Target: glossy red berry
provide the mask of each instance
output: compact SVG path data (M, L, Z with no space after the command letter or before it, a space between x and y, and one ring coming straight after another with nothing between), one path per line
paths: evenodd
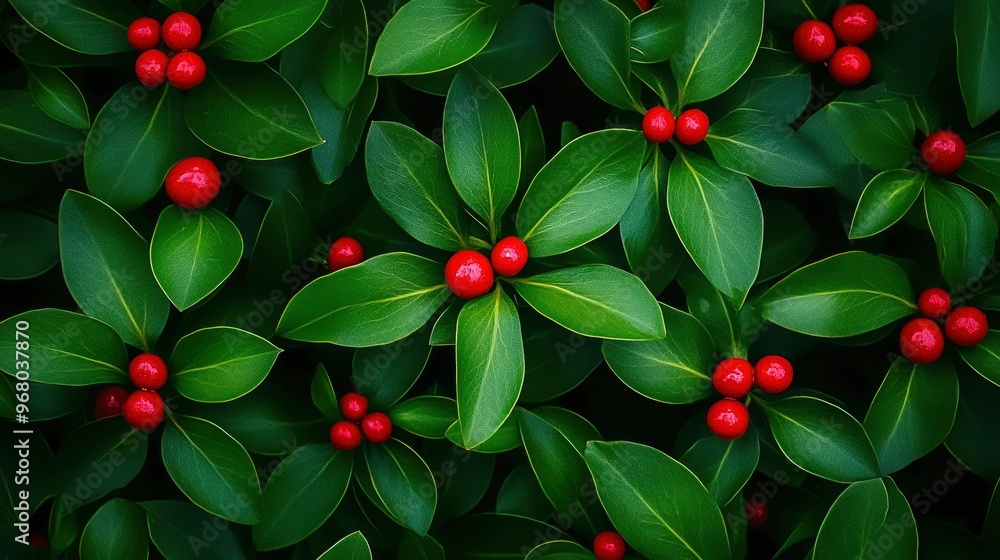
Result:
M148 87L158 87L167 81L167 71L169 60L166 54L159 50L155 49L151 49L140 54L136 61L135 68L136 76L142 84Z
M829 64L830 75L839 83L848 86L856 85L868 78L871 70L871 62L869 57L862 49L852 46L846 46L838 49L831 58Z
M855 45L865 42L875 34L878 28L878 20L874 11L868 6L861 4L848 4L838 9L834 14L832 22L833 29L838 39L848 45Z
M715 435L724 439L737 439L744 435L749 425L749 411L743 403L731 398L725 398L713 404L708 411L707 420L709 428Z
M327 263L330 270L335 271L361 263L364 259L364 253L361 244L355 239L351 237L341 237L332 243L328 253L328 259Z
M675 119L669 109L661 106L655 106L647 111L642 122L642 127L644 134L648 140L656 143L660 143L668 141L674 133L675 125Z
M489 260L479 252L471 250L460 250L453 255L446 264L445 271L446 283L451 291L460 298L471 299L485 294L492 288L494 280L494 274Z
M355 421L361 420L367 414L368 408L368 402L367 398L357 393L347 393L340 399L340 409L346 420Z
M792 366L788 360L780 356L775 355L762 357L757 363L755 367L755 379L756 385L764 391L771 394L779 393L787 389L791 384L793 377L793 370Z
M948 292L940 288L929 288L921 293L918 299L918 305L920 313L924 316L931 319L940 319L946 316L952 310L952 301Z
M645 12L649 10L651 6L650 5L650 0L636 0L636 2L642 12Z
M981 310L973 307L963 306L956 309L949 314L945 323L945 333L950 341L961 346L973 346L983 341L987 335L989 329L987 317Z
M917 364L926 364L934 362L940 358L944 349L944 337L938 323L926 318L914 318L903 327L900 336L900 348L904 357Z
M675 135L680 142L686 145L691 145L696 144L704 140L708 133L709 129L709 120L707 115L702 111L698 109L690 109L681 113L676 122Z
M593 547L595 555L598 560L620 560L625 556L626 550L626 545L624 539L616 531L606 531L597 535L594 540Z
M829 60L836 50L836 40L833 30L824 22L815 19L802 22L793 34L793 47L799 58L808 63L817 63Z
M198 209L207 206L219 193L221 186L221 176L216 165L204 157L189 157L175 164L169 171L166 178L166 188L168 196L179 206L190 209Z
M528 258L528 248L520 239L514 236L509 236L499 241L494 247L491 254L491 260L492 266L497 274L508 277L517 275L523 269L527 262Z
M168 375L168 371L166 363L158 356L151 354L141 354L132 360L129 367L129 376L133 383L140 389L157 390L161 388L166 382Z
M754 381L754 368L747 360L739 358L729 358L724 360L715 368L712 379L713 385L718 392L724 396L734 398L741 398L747 395L753 387Z
M104 389L98 394L95 405L94 413L95 419L99 420L113 416L122 414L123 406L128 396L128 392L123 387L109 387Z
M366 439L374 444L382 443L390 438L392 430L392 423L389 417L380 411L366 415L361 422L361 429Z
M964 162L966 154L966 146L963 140L955 133L949 130L940 130L929 135L924 141L921 147L921 155L924 162L931 171L938 174L948 174L958 169Z
M167 74L168 80L171 85L179 89L186 90L191 89L201 84L204 80L207 74L207 69L204 61L198 53L190 52L180 52L173 56L168 63Z
M163 26L163 39L169 48L175 51L188 51L196 49L200 45L202 34L201 24L195 16L184 12L178 12L172 14L165 19Z
M760 527L766 522L768 515L767 505L764 503L754 503L749 501L745 501L744 504L747 515L747 521L749 526L756 527Z
M344 420L334 423L330 430L330 439L334 448L341 451L351 450L359 446L362 441L362 434L360 429L356 423L349 421Z
M133 21L129 26L127 30L127 39L131 46L137 50L142 51L152 49L158 46L161 38L161 27L158 21L149 17L142 17Z
M125 401L122 412L126 422L136 429L146 431L152 431L162 422L165 411L165 404L159 394L153 391L141 389L132 393Z

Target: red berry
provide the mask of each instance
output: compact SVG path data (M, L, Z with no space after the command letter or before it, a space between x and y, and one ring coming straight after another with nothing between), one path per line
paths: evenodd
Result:
M122 414L122 408L128 396L128 392L124 388L118 387L108 387L100 392L96 400L94 412L95 419L99 420L105 418Z
M361 420L366 415L368 408L368 400L362 395L355 393L347 393L341 398L340 405L340 409L346 420L355 421Z
M678 140L682 143L688 145L696 144L704 140L708 133L709 127L709 120L707 115L702 111L698 109L690 109L683 112L677 119L675 133Z
M195 52L181 52L172 57L169 62L167 72L168 79L171 85L179 89L186 90L191 89L201 84L204 80L207 73L207 69L203 59Z
M381 412L375 412L364 417L361 422L361 428L366 439L371 442L376 444L384 442L390 438L392 430L392 424L390 418L385 414Z
M737 439L744 435L749 425L749 411L743 403L731 398L725 398L713 404L708 411L707 420L709 428L716 436L726 439Z
M520 239L514 236L509 236L499 241L494 247L491 254L491 259L492 265L497 274L507 277L514 276L520 272L526 264L528 259L528 248Z
M817 63L829 60L836 50L836 40L833 30L824 22L817 20L806 20L799 25L793 36L793 46L800 59L808 63Z
M643 131L647 139L656 143L660 143L668 141L674 133L675 125L675 120L669 109L661 106L655 106L647 111L643 119L642 124Z
M49 543L47 539L44 535L36 533L30 536L28 542L29 546L37 548L46 549L50 548Z
M955 133L949 130L940 130L931 134L926 138L921 147L921 155L924 162L932 172L944 175L957 170L964 162L966 154L966 146L963 140Z
M616 531L607 531L599 534L595 537L593 545L594 552L598 560L620 560L625 556L626 550L626 545L624 539Z
M945 333L950 341L961 346L973 346L983 341L987 335L989 329L987 317L981 310L973 307L963 306L956 309L949 314L945 323Z
M642 12L647 12L650 8L650 0L636 0L636 2Z
M739 358L729 358L724 360L715 368L712 379L713 385L718 392L724 396L734 398L741 398L747 395L753 387L754 381L754 368L747 360Z
M759 527L766 522L768 515L767 505L763 503L753 503L750 501L745 501L744 504L747 514L747 521L750 527Z
M471 299L487 293L493 285L494 276L490 261L481 253L471 250L460 250L451 257L445 266L445 279L450 290L459 297L466 299Z
M129 376L133 383L140 389L158 390L165 384L168 374L167 364L158 356L151 354L141 354L132 360L129 367Z
M900 348L904 357L917 364L926 364L934 362L940 358L944 349L944 338L941 330L937 323L927 318L914 318L903 327L900 336Z
M221 177L217 167L208 159L201 157L189 157L175 164L169 171L166 178L166 189L169 196L175 203L184 208L197 209L207 206L219 193L221 186Z
M355 423L345 420L334 423L330 430L330 439L334 448L341 451L351 450L359 446L362 441L362 436L361 431Z
M847 4L836 11L833 17L832 26L839 40L849 45L856 45L868 40L876 33L879 24L875 12L869 7L862 4Z
M158 87L167 81L167 69L169 61L167 55L161 51L156 49L152 49L141 53L137 59L135 66L136 76L142 84L148 87Z
M328 266L331 271L335 271L361 263L364 259L364 253L361 244L355 239L351 237L340 237L332 243L328 253Z
M165 19L163 26L163 38L168 47L175 51L188 51L196 49L200 45L202 33L200 22L195 16L184 12L178 12L172 14Z
M921 293L918 299L918 305L920 313L924 316L931 319L940 319L944 317L951 311L952 303L950 296L947 291L940 288L929 288Z
M767 356L758 361L755 367L755 379L756 385L764 391L771 394L779 393L787 389L791 384L793 377L793 368L789 361L782 357L773 355Z
M136 429L146 431L152 431L162 422L165 411L165 404L157 392L141 389L132 393L125 401L122 412L126 422Z
M161 35L161 27L158 21L152 18L146 17L142 17L133 21L129 26L127 30L127 39L131 46L137 50L143 51L157 47L160 41Z
M853 46L847 46L838 48L830 60L829 67L831 76L840 84L850 86L856 85L864 81L869 76L871 69L871 62L869 56L860 48Z

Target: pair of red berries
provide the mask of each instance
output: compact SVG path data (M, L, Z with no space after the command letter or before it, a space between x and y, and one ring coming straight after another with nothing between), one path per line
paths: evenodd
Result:
M449 259L445 267L446 284L453 293L462 299L471 299L485 294L492 288L494 281L494 271L501 276L509 277L517 275L528 262L528 247L516 236L509 236L496 243L488 260L483 254L473 250L459 250Z
M189 13L177 12L167 17L162 27L158 21L149 17L142 17L132 22L127 31L127 40L136 49L142 51L136 62L135 71L140 82L147 87L157 87L166 82L179 89L190 89L200 84L205 78L207 71L204 61L198 54L192 51L200 45L202 34L201 25L197 18ZM158 48L161 38L168 48L177 53L170 57Z
M341 237L332 243L328 253L327 263L330 270L334 272L341 269L359 264L364 260L364 253L361 244L355 239L351 237Z
M710 123L706 114L698 109L690 109L682 112L676 120L669 109L661 106L657 106L648 110L643 119L642 126L644 134L648 140L657 143L667 142L674 134L680 142L686 145L696 144L704 140L708 133Z
M774 394L782 392L790 386L793 376L793 369L789 361L779 356L766 356L758 361L757 366L752 366L749 361L741 358L729 358L722 361L714 370L712 380L714 388L725 397L712 405L707 415L707 422L710 429L714 434L725 439L736 439L744 435L749 425L749 412L744 403L738 400L746 396L755 385L765 392Z
M900 336L900 348L903 355L913 363L926 364L935 362L942 356L945 345L945 335L952 343L962 346L973 346L983 341L987 335L989 329L987 317L981 310L968 306L962 306L952 310L952 302L948 293L940 288L931 288L924 291L918 299L918 308L923 317L913 319L903 326ZM943 333L938 321L943 319L945 327Z
M343 396L340 402L340 409L345 419L334 423L330 430L330 440L335 449L343 451L354 449L362 443L362 436L369 441L376 444L383 443L391 437L392 425L390 418L382 412L368 413L368 400L363 396L356 393L348 393Z
M606 531L597 535L594 540L593 547L594 553L598 560L622 560L626 553L626 545L624 540L619 533L612 531Z
M814 19L805 21L798 26L793 36L793 47L800 58L807 63L817 63L829 61L829 70L832 77L839 83L849 86L856 85L866 80L871 70L871 60L865 51L855 45L865 42L875 34L878 28L878 20L872 8L862 4L848 4L838 9L834 15L832 28L824 22ZM847 45L837 49L837 38Z
M165 411L165 403L157 392L166 383L168 375L167 364L159 357L152 354L141 354L132 360L129 366L129 375L132 382L138 389L130 394L122 387L110 387L100 391L95 407L95 419L101 419L122 414L128 424L137 429L145 431L151 431L162 422Z
M189 157L178 162L169 170L165 181L167 194L173 202L184 208L191 209L200 209L212 202L221 190L221 175L216 165L211 161L202 157Z
M956 171L964 162L966 154L966 146L963 140L955 133L949 130L939 130L929 135L921 145L921 156L923 161L932 172L943 175Z

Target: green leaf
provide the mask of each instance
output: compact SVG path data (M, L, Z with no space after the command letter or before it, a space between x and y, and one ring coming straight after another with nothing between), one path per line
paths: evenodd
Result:
M319 57L319 80L330 99L340 108L347 108L358 94L366 75L368 44L368 21L363 2L359 0L332 0L326 13L331 19L333 24L325 44L325 56Z
M162 4L175 11L185 11L192 14L197 13L210 1L208 0L157 0Z
M695 265L689 262L684 265L679 272L678 279L686 298L687 307L693 316L711 336L716 351L725 356L738 356L746 354L753 334L741 324L740 313L729 299L715 288Z
M150 256L153 273L164 292L179 310L185 310L207 297L223 284L239 263L243 254L243 240L237 227L222 213L210 207L194 212L187 211L175 205L170 205L160 215L151 241Z
M992 62L1000 57L1000 41L994 32L1000 25L1000 7L992 0L970 0L963 2L956 2L954 30L957 46L957 56L958 76L969 120L973 126L977 126L985 121L1000 109L1000 71Z
M631 76L630 47L630 27L628 17L612 4L604 0L580 3L572 0L556 0L554 18L556 36L569 63L587 86L604 101L619 108L644 112L644 108L639 99L637 83Z
M36 104L47 114L54 119L74 128L85 129L90 127L90 118L88 109L83 95L75 83L58 68L50 68L30 65L25 67L28 71L28 83L29 89Z
M165 468L180 490L193 502L208 512L228 520L245 524L257 524L261 519L261 491L254 465L243 446L217 425L199 418L171 414L163 433L162 444L162 455Z
M957 171L958 176L965 181L975 184L992 192L995 198L1000 199L1000 133L992 133L968 144L965 162Z
M759 442L756 433L752 432L733 440L727 440L711 435L699 440L680 457L679 461L694 473L699 478L721 507L729 503L737 497L756 469L760 455Z
M141 471L146 460L148 437L126 425L119 416L81 425L67 435L58 452L56 463L59 467L59 489L54 501L74 511L82 506L99 500L111 492L127 486Z
M647 557L729 558L729 546L725 523L715 500L693 473L674 459L653 448L631 442L589 442L586 448L586 460L595 480L599 497L615 527L633 549Z
M112 557L124 560L147 560L149 552L148 534L145 512L142 507L130 501L115 498L101 506L87 524L83 531L80 544L80 559L85 560L101 560Z
M108 54L131 51L132 47L127 41L127 26L142 14L128 0L11 0L11 5L28 21L45 35L58 43L75 51L92 55Z
M266 377L281 350L266 340L246 331L230 327L216 327L199 330L187 335L178 341L169 360L170 377L179 393L192 400L203 402L225 402L241 397L256 388Z
M360 531L356 531L340 540L323 553L317 560L371 560L372 556L370 547L366 539Z
M304 266L312 264L314 272L321 264L309 262L309 257L325 256L325 247L318 249L316 230L307 211L295 196L286 191L281 197L271 203L264 216L254 242L247 272L249 284L253 293L269 297L274 289L294 291L301 285L304 278Z
M557 528L539 521L520 516L490 513L480 513L458 519L444 527L436 536L446 551L449 560L523 560L535 543L549 538L553 539L570 540L569 536Z
M710 373L716 362L712 338L699 321L690 315L661 303L664 322L670 326L667 337L649 341L629 342L608 340L603 343L603 353L610 367L625 384L638 393L655 401L673 404L693 403L714 393Z
M22 280L38 277L52 269L59 261L58 231L55 223L39 216L18 210L0 209L0 223L4 224L4 231L0 232L0 280Z
M517 125L513 112L503 96L490 81L473 70L463 70L457 74L448 93L445 105L443 126L444 150L449 174L458 193L474 212L486 220L493 240L497 237L501 218L517 192L520 170L520 143Z
M187 502L165 501L142 502L142 506L146 509L150 539L167 560L190 560L193 553L200 560L243 560L245 556L240 541L234 533L231 524Z
M332 385L332 381L326 369L322 364L318 364L311 383L311 399L316 408L329 420L341 420L343 417L339 407L339 401Z
M365 472L356 475L369 477L376 495L368 497L380 501L386 512L399 524L421 535L426 534L432 521L437 502L437 487L432 473L427 465L413 449L396 439L391 439L380 445L364 445L364 458Z
M468 216L463 212L459 196L449 181L445 156L441 148L414 130L398 123L376 122L370 128L365 151L368 179L375 197L388 214L415 239L431 246L451 251L466 247L468 230Z
M211 65L205 82L189 92L185 101L185 119L193 134L216 151L253 160L266 160L286 157L320 145L322 140L305 104L293 88L276 72L265 65L251 65L235 63L220 63ZM224 119L227 126L218 126L219 119Z
M553 28L552 13L536 4L522 4L501 19L489 43L468 64L482 75L487 76L493 84L500 88L508 87L525 82L542 71L553 61L560 51Z
M226 59L250 62L262 62L272 57L304 34L316 23L326 7L327 0L302 0L288 5L267 0L231 0L219 4L200 49Z
M808 220L795 206L781 200L769 200L762 204L764 215L764 248L762 252L760 271L757 279L758 283L783 275L806 261L818 245L819 237Z
M968 469L980 476L989 480L1000 478L1000 448L992 444L994 437L991 421L995 414L995 402L1000 396L1000 387L982 377L963 368L958 370L960 385L960 400L954 423L945 443L947 449L962 466L951 464L952 471L962 475ZM925 514L933 505L923 499L914 505L921 508L920 514Z
M353 454L333 450L329 444L315 444L299 447L282 461L268 479L262 496L261 521L253 527L253 540L255 548L262 551L277 549L292 545L304 539L318 529L336 509L347 490L350 482L353 463Z
M516 414L511 414L497 432L485 442L470 451L484 454L501 453L520 447L522 443L520 436ZM460 425L457 420L446 430L445 437L458 447L465 449Z
M682 31L684 45L671 59L671 67L679 87L679 106L712 98L724 92L737 82L750 66L761 40L763 29L764 4L763 0L706 0L686 6Z
M889 474L899 470L935 449L947 436L953 424L959 400L959 386L953 363L944 359L933 364L919 365L900 358L890 368L873 400L864 422L865 431L869 434L879 460L882 474Z
M566 393L580 385L603 361L601 350L601 340L582 337L529 312L521 312L525 359L525 380L519 401L529 403L544 402Z
M876 544L881 551L885 540L884 535L896 542L891 549L893 558L904 560L918 557L918 539L916 523L909 502L890 477L882 477L882 481L885 486L888 496L888 509L885 521L872 537L869 542Z
M19 371L28 371L32 382L74 386L128 382L126 349L117 333L103 322L86 316L58 309L39 309L16 315L0 323L0 348L3 352L0 362L0 369L13 376ZM17 344L28 345L22 352Z
M490 5L473 0L413 0L402 7L389 21L376 43L370 70L374 76L425 74L447 69L463 63L482 51L492 36L502 13Z
M463 443L466 448L475 448L493 436L512 412L520 394L524 378L525 366L520 324L515 304L504 292L502 288L498 287L491 294L471 301L463 307L458 317L456 345L457 373L457 405Z
M399 546L399 560L445 560L445 552L439 543L430 536L420 535L408 530L404 535Z
M63 271L69 291L85 313L108 324L115 329L126 343L147 351L152 350L167 321L170 305L156 281L149 266L149 245L120 214L102 202L85 194L70 190L65 193L59 208L59 234Z
M958 184L934 180L929 182L925 190L925 207L930 228L935 240L942 273L949 286L956 289L967 286L982 275L993 256L998 234L997 222L988 208L978 196Z
M914 152L913 141L915 134L915 126L906 101L902 98L888 97L872 102L864 100L863 95L879 94L877 90L863 92L846 92L822 109L828 112L831 124L853 155L872 170L881 171L902 167L911 162Z
M684 37L684 18L685 8L676 0L668 2L662 2L631 20L630 34L631 57L633 62L644 63L656 63L665 61L683 48L682 42Z
M759 298L756 305L765 319L787 329L819 337L849 337L872 331L915 312L914 295L909 280L900 266L886 259L862 252L855 251L836 255L801 268L776 284Z
M671 220L683 245L694 261L716 288L740 307L758 274L763 242L763 212L757 195L747 177L723 169L710 160L691 153L680 152L670 167L667 195L667 202Z
M512 281L518 294L540 314L569 330L585 336L622 340L649 340L661 338L666 334L662 314L653 296L637 277L616 268L601 264L592 264L541 273L531 277Z
M848 413L835 405L811 396L793 396L770 402L759 401L768 417L773 435L780 449L792 463L809 473L832 481L845 483L879 477L879 465L874 448L863 427Z
M27 91L7 90L0 93L0 160L31 164L57 162L65 158L79 155L79 145L83 139L82 132L51 118L39 107ZM60 172L65 174L65 166L55 168Z
M425 324L427 320L448 297L449 291L443 280L443 266L426 258L404 253L390 253L371 258L358 265L346 268L313 281L292 298L280 320L278 330L281 335L289 339L311 342L326 342L347 346L365 347L386 344L404 338Z
M549 541L538 545L525 556L525 560L591 560L594 556L593 552L572 541Z
M849 235L851 239L856 239L871 236L882 232L903 218L923 191L928 179L927 174L905 169L895 169L880 173L869 182L861 196L852 221Z
M991 330L980 344L969 347L959 347L959 352L963 360L974 370L986 379L997 385L1000 385L1000 341L1000 330ZM0 328L0 334L4 330Z
M447 397L431 395L425 395L406 400L393 405L387 412L395 426L423 438L434 439L444 439L448 428L458 420L458 412L455 400Z
M341 178L346 168L353 162L362 139L368 119L378 96L378 80L372 77L365 80L362 87L355 100L344 110L338 109L331 100L321 93L319 83L311 76L303 84L299 90L319 128L324 144L312 150L313 164L319 178L324 184L329 184Z
M532 257L550 256L568 252L610 231L625 213L635 194L646 145L644 137L636 131L613 129L588 134L574 140L567 145L541 169L532 181L520 205L516 222L518 233L527 246ZM601 212L594 213L593 208L601 208Z
M852 484L840 494L829 510L819 530L813 555L813 559L839 559L856 556L864 557L874 550L883 550L871 538L878 529L886 520L889 507L888 494L881 479L874 479Z
M425 324L420 330L406 338L386 345L357 349L352 362L352 381L360 393L365 395L373 409L384 409L390 407L407 394L424 370L430 356L431 349L428 338L431 330L429 324Z

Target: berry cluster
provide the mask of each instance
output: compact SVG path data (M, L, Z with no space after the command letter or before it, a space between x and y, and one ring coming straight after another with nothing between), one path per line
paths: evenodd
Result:
M167 194L173 202L184 208L191 209L200 209L210 204L220 192L222 182L220 173L216 165L211 161L202 157L189 157L178 162L169 170L165 180Z
M341 398L340 409L345 419L334 423L330 430L330 440L335 449L343 451L354 449L360 445L363 437L372 443L378 444L384 442L390 438L392 430L392 424L390 418L385 414L381 412L368 413L368 400L363 396L356 393L348 393Z
M622 560L626 552L626 545L624 540L619 533L612 531L606 531L597 535L594 540L593 547L597 560Z
M492 251L489 260L483 254L473 250L461 250L452 255L446 264L445 271L446 284L453 293L462 299L471 299L485 294L492 288L494 281L494 273L507 277L514 276L520 272L528 262L528 247L516 236L509 236L497 242Z
M935 362L942 356L945 345L944 338L960 346L974 346L983 341L987 335L989 329L987 317L981 310L968 306L962 306L952 309L952 299L945 290L938 288L931 288L924 291L918 298L918 307L922 317L913 319L904 326L900 334L900 349L904 357L917 364L927 364ZM943 320L944 332L939 324Z
M828 62L828 67L831 77L842 85L853 86L862 82L869 76L871 69L871 60L865 51L856 46L870 39L878 29L878 20L872 8L862 4L847 4L836 11L833 18L832 27L821 21L813 19L802 22L795 31L793 37L793 47L800 58L807 63L815 63ZM837 48L837 38L846 45Z
M662 143L670 140L672 136L676 135L678 141L686 145L694 145L704 140L708 133L710 123L707 115L699 109L690 109L683 111L676 120L670 110L660 105L647 110L642 122L643 132L647 139L656 143Z
M136 62L135 69L139 82L148 87L157 87L167 82L179 89L191 89L200 84L205 78L207 70L203 59L194 50L200 45L202 34L201 25L197 18L189 13L177 12L167 17L162 25L155 19L148 17L138 18L129 25L127 32L127 40L137 50L142 51ZM171 52L171 56L159 49L161 39Z
M709 409L707 417L708 426L715 435L725 439L736 439L743 436L749 425L749 412L745 404L739 400L747 396L751 390L755 386L768 393L775 394L786 390L792 382L793 369L789 361L779 356L765 356L758 361L756 367L743 358L729 358L724 360L715 368L712 378L713 386L724 398L713 404Z
M157 392L166 383L168 375L167 365L160 357L152 354L141 354L133 359L129 366L129 378L138 389L130 394L122 387L109 387L99 393L95 406L94 413L97 420L121 414L129 425L137 429L145 431L152 431L162 422L165 412L165 403Z

